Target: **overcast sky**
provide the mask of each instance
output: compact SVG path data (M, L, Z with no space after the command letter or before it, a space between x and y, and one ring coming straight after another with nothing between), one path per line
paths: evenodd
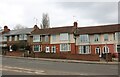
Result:
M37 22L38 26L39 26L41 22L43 12L44 13L48 13L50 18L50 27L70 26L73 25L74 20L75 21L78 21L79 27L82 26L91 26L105 24L114 24L118 23L118 3L116 2L67 2L69 1L63 2L58 2L53 0L51 3L49 0L49 2L41 0L0 0L0 26L2 26L6 25L11 29L13 29L14 26L18 24L20 24L27 27L33 27L35 24L36 23L35 18L39 19L38 20Z

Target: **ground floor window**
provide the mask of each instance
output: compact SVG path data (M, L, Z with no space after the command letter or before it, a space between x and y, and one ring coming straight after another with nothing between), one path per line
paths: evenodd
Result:
M33 48L34 53L35 52L39 52L42 51L42 46L40 45L34 45Z
M60 51L70 51L70 44L60 44Z
M79 46L79 54L89 54L90 52L90 46L83 45L85 46Z
M106 46L104 46L103 49L103 53L109 53L109 48Z
M54 53L56 53L56 46L52 46L51 52Z
M48 46L46 46L46 50L45 51L46 53L50 53L50 47Z
M118 46L116 48L118 49L116 49L119 54L120 52L120 45L116 45Z

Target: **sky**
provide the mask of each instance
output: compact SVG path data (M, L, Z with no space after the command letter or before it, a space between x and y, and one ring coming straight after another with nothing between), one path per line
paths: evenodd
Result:
M49 14L50 22L50 27L55 27L68 26L72 26L74 21L77 21L79 27L90 26L95 26L107 24L117 24L118 22L118 2L109 1L107 2L98 2L94 1L88 2L74 1L76 0L70 1L61 1L53 0L49 1L45 0L0 0L0 26L2 26L2 27L6 25L11 29L13 29L17 24L21 24L22 26L29 27L29 28L34 26L37 23L38 26L40 26L42 19L42 15L43 13L47 13ZM36 20L37 18L37 22Z

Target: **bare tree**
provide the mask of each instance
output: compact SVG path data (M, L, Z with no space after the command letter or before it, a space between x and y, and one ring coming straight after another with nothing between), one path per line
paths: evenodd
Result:
M50 26L50 24L49 15L47 13L43 13L42 18L42 24L40 26L42 29L47 28L51 27Z
M22 26L21 24L18 24L13 28L14 30L27 28L27 27Z

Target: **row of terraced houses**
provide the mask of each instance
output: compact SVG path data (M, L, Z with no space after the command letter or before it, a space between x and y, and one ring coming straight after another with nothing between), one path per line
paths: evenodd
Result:
M74 22L72 26L57 27L51 28L41 29L36 25L32 28L21 29L17 30L9 30L7 26L5 26L3 31L1 32L2 34L2 43L0 46L8 46L11 48L12 45L17 43L20 42L24 41L25 44L31 46L33 52L36 53L41 52L50 53L54 53L58 54L62 53L79 54L85 54L83 55L92 54L98 54L99 58L100 56L101 58L102 54L107 53L115 54L116 57L119 57L117 56L118 52L117 47L119 38L120 30L120 25L118 24L103 25L84 27L78 27L78 23L76 22ZM12 51L12 49L9 50Z

